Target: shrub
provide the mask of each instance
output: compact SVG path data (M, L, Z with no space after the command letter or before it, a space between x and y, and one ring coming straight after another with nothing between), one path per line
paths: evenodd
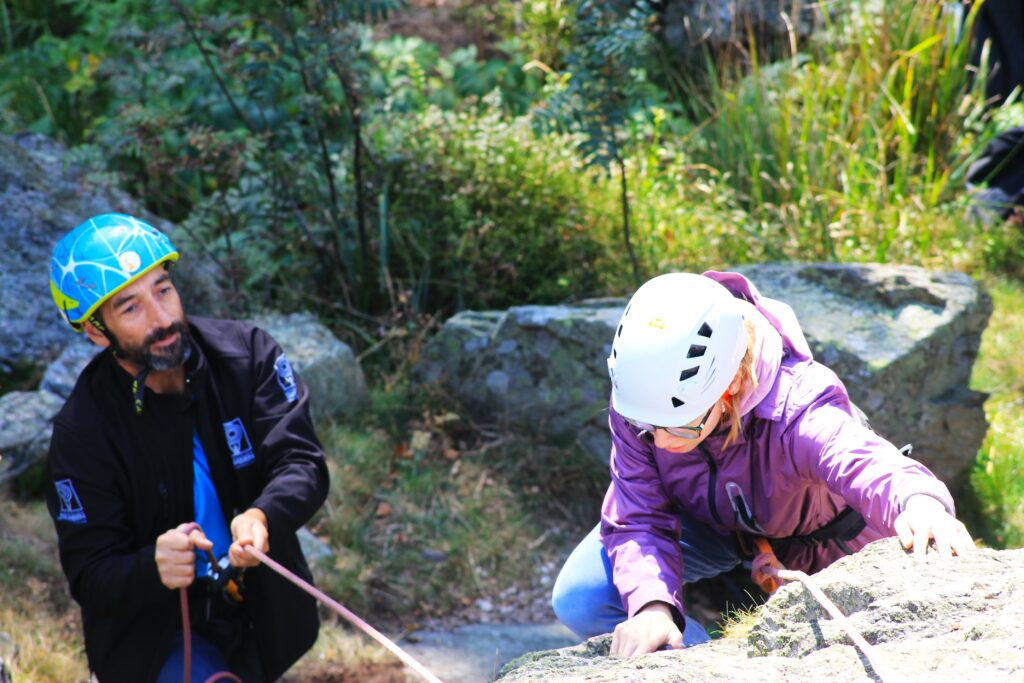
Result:
M526 302L549 302L601 293L618 264L612 243L617 207L613 186L600 172L587 169L575 152L575 140L567 135L537 135L527 117L505 119L494 101L482 112L445 112L434 107L415 117L392 116L382 119L372 132L375 146L388 161L388 203L382 216L381 251L387 250L394 275L401 273L420 309L480 307L500 307Z

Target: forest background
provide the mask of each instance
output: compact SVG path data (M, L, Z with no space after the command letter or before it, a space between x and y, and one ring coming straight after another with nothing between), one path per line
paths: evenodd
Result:
M985 71L970 67L972 12L958 23L949 3L890 0L838 3L817 32L772 42L750 33L721 49L682 56L663 41L663 3L575 0L397 2L393 0L107 0L0 0L0 133L36 132L58 139L93 181L119 184L150 211L181 226L175 237L182 252L202 251L216 262L233 317L270 309L312 311L355 349L371 380L371 405L355 419L318 425L333 469L332 494L311 527L335 552L317 571L319 581L339 601L402 630L507 594L540 566L554 568L596 519L608 472L583 453L466 419L448 399L410 389L410 372L426 339L455 311L626 294L654 274L774 260L907 263L966 272L986 283L996 306L971 385L992 395L985 406L991 427L959 505L978 541L996 548L1024 546L1024 233L1020 217L999 221L973 203L966 170L996 132L1024 122L1016 94L1000 107L985 106ZM28 475L0 500L0 632L18 635L17 681L85 680L78 613L67 594L36 477ZM363 656L330 628L304 668L347 667Z

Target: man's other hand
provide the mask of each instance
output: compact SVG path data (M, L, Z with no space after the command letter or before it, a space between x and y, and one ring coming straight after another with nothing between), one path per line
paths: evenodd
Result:
M254 567L261 563L258 559L242 549L249 544L264 553L269 552L269 535L266 516L261 509L251 508L233 518L230 525L233 541L229 551L229 560L232 565L238 567Z
M162 583L170 589L175 589L190 586L195 577L195 548L204 551L212 549L213 544L195 524L183 524L166 532L157 538L155 550L155 560Z

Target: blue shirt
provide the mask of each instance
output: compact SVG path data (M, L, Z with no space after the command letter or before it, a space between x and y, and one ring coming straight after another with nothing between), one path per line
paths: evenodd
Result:
M206 537L214 543L213 554L218 559L227 554L231 543L231 533L222 511L217 493L213 483L206 455L197 433L194 433L193 465L194 473L193 491L196 522L200 525ZM209 561L206 552L196 551L196 578L209 575Z

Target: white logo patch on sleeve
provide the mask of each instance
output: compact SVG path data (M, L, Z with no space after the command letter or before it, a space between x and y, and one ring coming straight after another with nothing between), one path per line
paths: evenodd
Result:
M297 387L291 365L286 355L283 352L275 361L274 365L277 375L278 382L282 389L288 402L294 402L297 398Z

